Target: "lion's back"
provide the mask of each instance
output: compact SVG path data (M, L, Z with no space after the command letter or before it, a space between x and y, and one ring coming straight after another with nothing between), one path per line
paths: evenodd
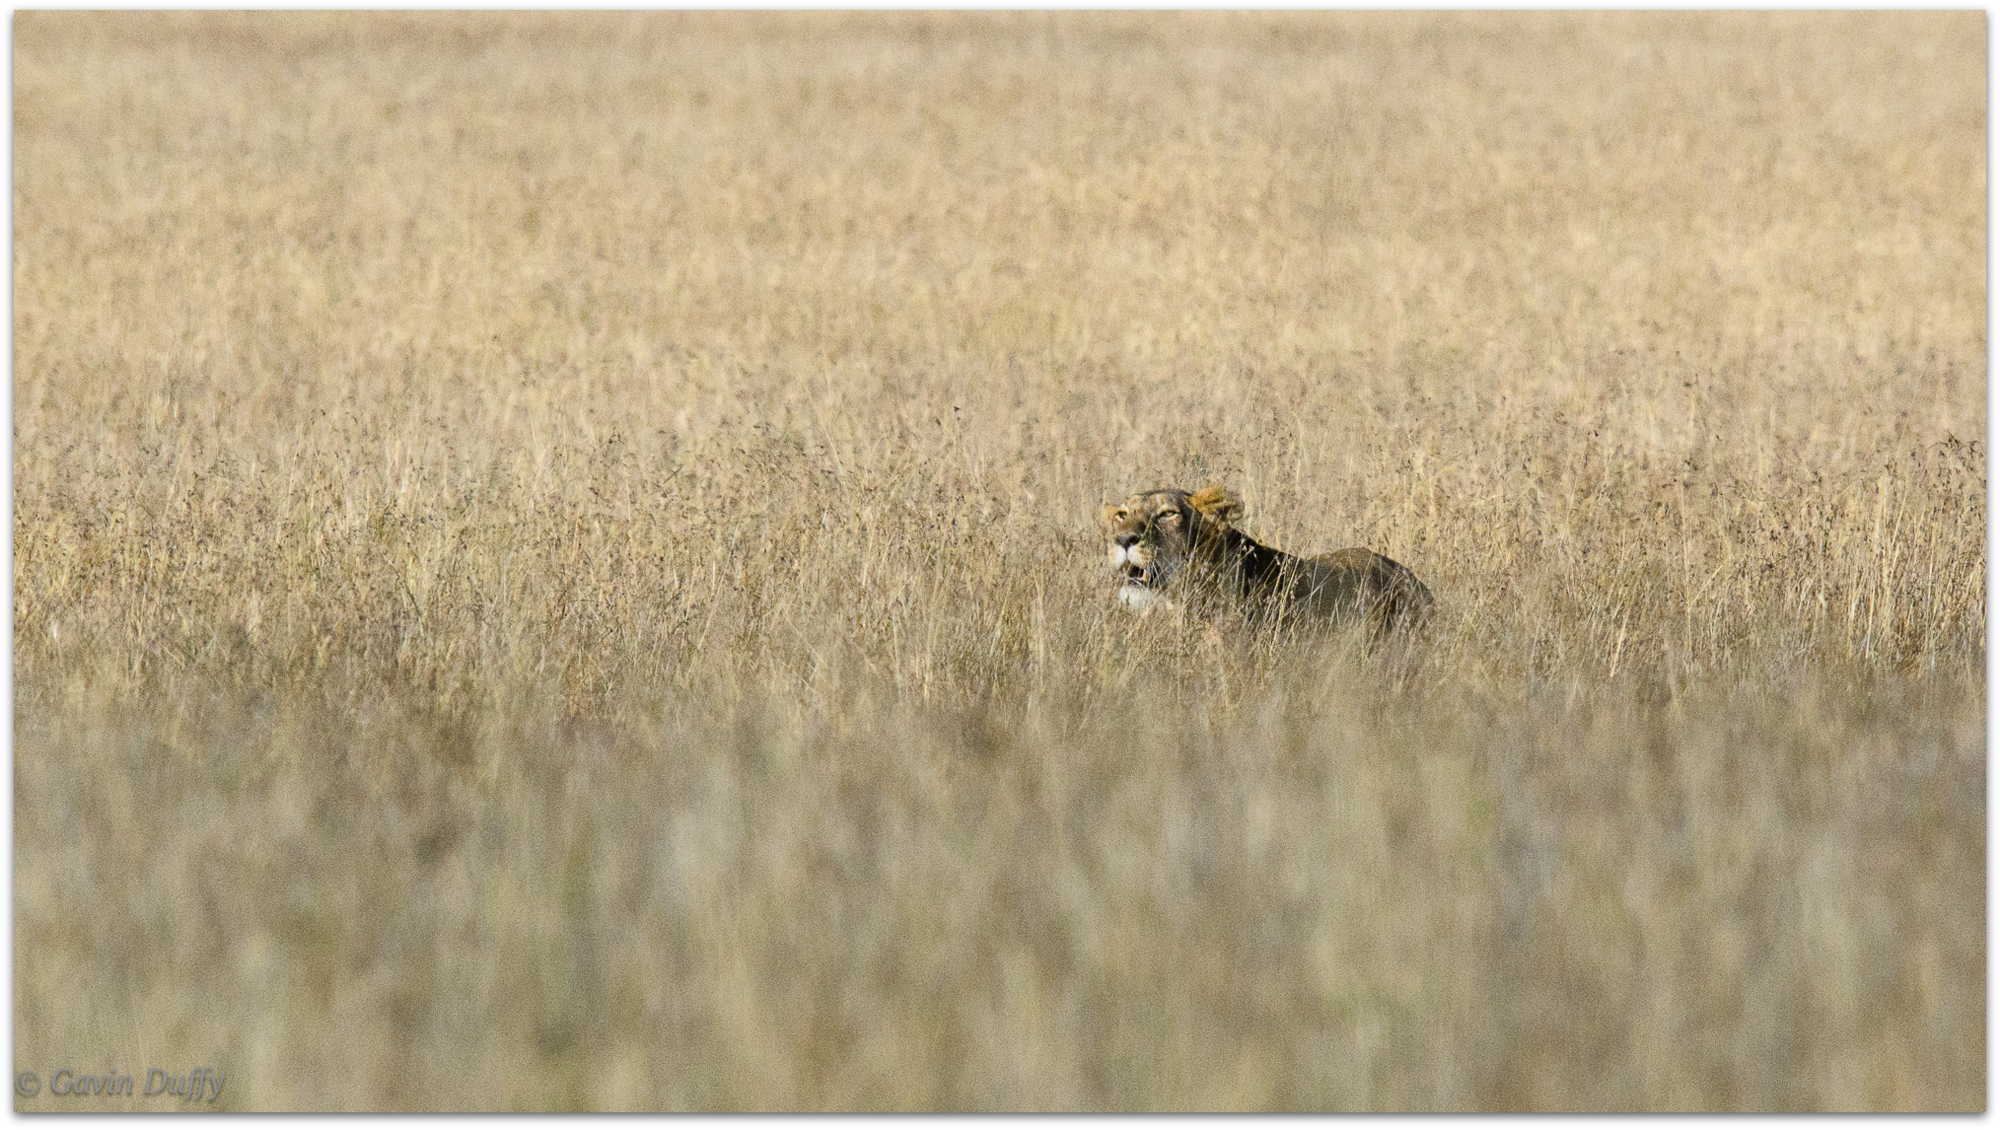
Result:
M1382 627L1413 623L1424 617L1433 604L1433 595L1411 569L1386 556L1364 548L1350 548L1302 559L1302 580L1306 582L1306 600L1328 615L1361 612Z

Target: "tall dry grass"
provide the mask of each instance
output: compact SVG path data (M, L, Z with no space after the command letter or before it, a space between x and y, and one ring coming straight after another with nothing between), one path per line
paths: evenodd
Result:
M1876 15L16 15L14 29L15 1070L217 1069L225 1108L1983 1109L1985 1101L1985 20L1966 13ZM1430 636L1391 656L1124 615L1109 601L1091 511L1136 488L1220 479L1247 498L1252 533L1301 552L1367 544L1412 565L1441 598ZM44 1090L21 1109L156 1108L160 1099L64 1099Z

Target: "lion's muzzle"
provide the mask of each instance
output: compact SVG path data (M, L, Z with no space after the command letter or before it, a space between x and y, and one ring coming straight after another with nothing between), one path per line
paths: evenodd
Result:
M1120 538L1109 548L1110 564L1121 574L1126 584L1149 585L1155 583L1157 571L1154 567L1154 557L1149 548L1141 544L1132 544L1126 539Z
M1172 608L1172 604L1160 590L1171 574L1152 546L1131 537L1117 537L1109 548L1110 563L1119 577L1118 600L1131 609L1142 612L1158 607Z

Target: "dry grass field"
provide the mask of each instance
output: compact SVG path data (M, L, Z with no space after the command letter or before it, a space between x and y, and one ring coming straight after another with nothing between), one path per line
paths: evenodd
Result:
M168 1109L177 1101L53 1095L53 1074L213 1068L223 1109L1983 1109L1986 1102L1986 15L1879 15L16 15L14 22L14 1066L46 1081L20 1110ZM1127 614L1112 602L1094 507L1140 488L1220 480L1244 495L1251 534L1301 553L1365 544L1411 565L1440 597L1427 634L1387 651Z

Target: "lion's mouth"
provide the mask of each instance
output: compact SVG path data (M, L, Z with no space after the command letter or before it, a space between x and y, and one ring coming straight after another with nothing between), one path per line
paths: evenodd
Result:
M1114 546L1111 551L1112 566L1122 588L1156 589L1172 574L1165 563L1141 546Z

